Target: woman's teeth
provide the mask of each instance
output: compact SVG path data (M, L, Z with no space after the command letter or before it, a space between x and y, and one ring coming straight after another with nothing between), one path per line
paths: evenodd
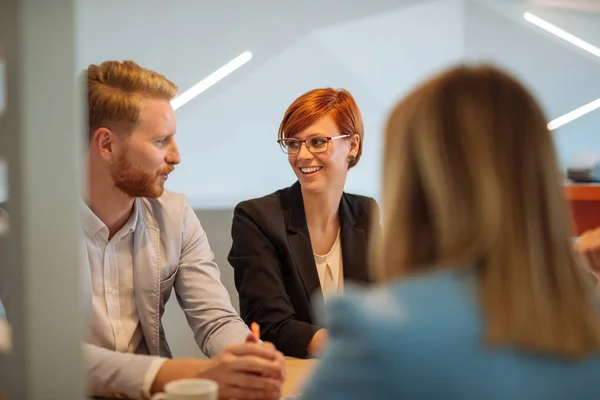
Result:
M318 166L320 167L301 167L300 169L302 173L307 174L313 173L318 171L322 169L322 167Z

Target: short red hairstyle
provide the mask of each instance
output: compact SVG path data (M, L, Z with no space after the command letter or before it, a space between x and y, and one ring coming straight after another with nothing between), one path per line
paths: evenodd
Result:
M293 137L298 133L306 129L320 119L327 116L331 117L337 126L341 134L357 134L359 137L359 147L354 160L349 166L349 168L355 166L358 162L362 153L362 147L364 131L362 116L358 107L352 95L346 89L318 88L310 91L300 96L288 107L281 122L278 133L278 139Z

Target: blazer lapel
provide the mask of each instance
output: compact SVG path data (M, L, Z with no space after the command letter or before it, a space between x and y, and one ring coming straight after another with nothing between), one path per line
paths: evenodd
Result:
M138 218L134 233L133 265L134 275L134 286L137 309L140 322L148 350L153 355L160 354L160 280L160 232L152 217L141 200L137 198Z
M322 303L323 297L320 284L307 225L301 190L299 182L297 182L290 187L284 199L283 209L287 215L286 220L286 227L288 234L288 239L293 259L305 289L307 297L312 303L313 299Z
M350 281L361 283L366 283L370 281L367 266L367 250L368 242L365 230L356 226L356 220L345 193L340 203L339 214L341 228L341 237L342 255L344 279Z

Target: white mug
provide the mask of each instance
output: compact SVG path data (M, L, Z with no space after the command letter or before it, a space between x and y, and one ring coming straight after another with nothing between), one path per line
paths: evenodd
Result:
M204 379L179 379L167 383L164 388L164 392L158 393L153 396L152 400L218 400L218 384L212 380Z

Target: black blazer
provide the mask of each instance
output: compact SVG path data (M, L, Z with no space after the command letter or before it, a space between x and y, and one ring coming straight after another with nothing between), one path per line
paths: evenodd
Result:
M287 356L307 358L307 348L313 336L321 327L315 324L312 301L322 302L323 298L309 235L300 185L297 181L293 186L280 190L261 198L244 201L236 206L232 226L233 243L227 259L234 268L234 277L239 296L241 316L247 324L257 322L261 328L261 339L271 342ZM371 220L379 221L379 211L375 199L344 193L339 206L339 213L344 280L364 284L370 281L367 266L367 249L372 233Z

